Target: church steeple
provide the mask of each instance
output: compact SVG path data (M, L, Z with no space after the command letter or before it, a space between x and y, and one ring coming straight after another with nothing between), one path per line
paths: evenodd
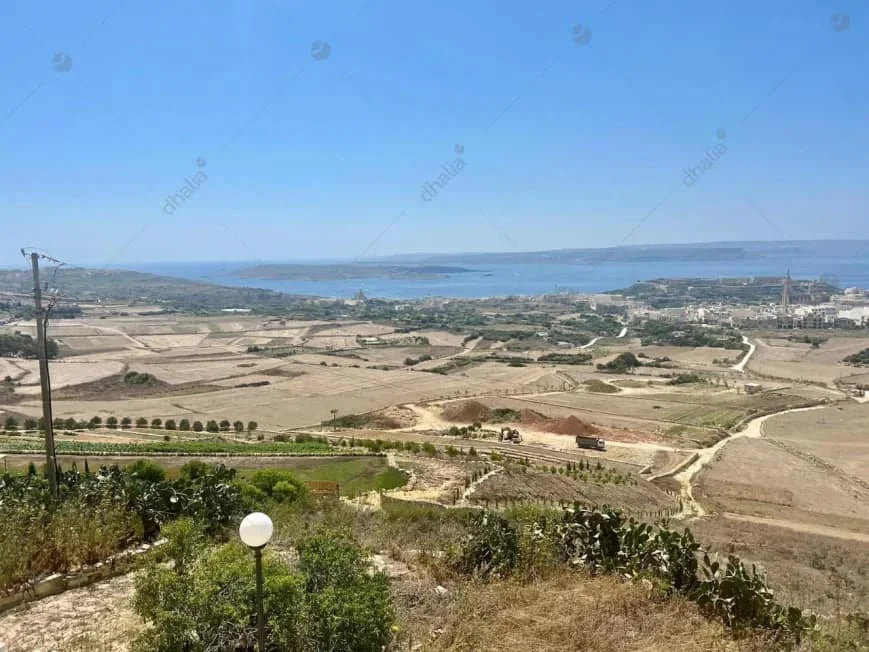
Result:
M787 314L789 310L792 286L792 280L789 268L786 277L783 283L782 300L782 308L784 313Z

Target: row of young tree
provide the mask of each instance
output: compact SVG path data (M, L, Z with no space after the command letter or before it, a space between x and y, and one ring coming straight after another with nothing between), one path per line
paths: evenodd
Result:
M249 421L245 424L241 419L230 422L227 418L220 421L209 420L204 423L198 420L192 421L186 418L178 420L172 419L163 420L159 418L147 419L143 417L134 418L109 416L104 420L99 416L94 416L88 421L71 418L54 418L53 423L54 430L81 430L105 427L112 429L122 428L127 429L132 427L158 429L216 433L233 431L238 434L246 432L250 434L257 429L258 425L256 421ZM4 430L11 432L17 431L20 427L27 431L36 430L44 431L44 419L25 418L21 423L14 416L8 416L4 422Z

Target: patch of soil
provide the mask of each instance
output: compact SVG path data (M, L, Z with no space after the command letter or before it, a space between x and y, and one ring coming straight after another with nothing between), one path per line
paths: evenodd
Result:
M414 426L417 421L416 415L413 410L405 407L397 406L391 406L375 413L376 416L395 424L387 427L394 428L405 428Z
M258 373L262 375L277 376L289 378L297 377L305 374L306 372L302 370L294 370L281 367L276 367L259 371Z
M571 435L591 435L601 433L600 429L593 425L580 419L573 415L562 419L552 420L546 423L544 427L546 431L558 434Z
M520 411L520 423L527 424L537 424L545 422L549 420L547 416L537 411L526 408Z
M388 430L391 429L396 429L404 427L404 426L400 420L394 417L378 413L376 413L371 415L366 424L366 427Z
M463 422L483 422L491 419L491 410L485 405L477 401L470 400L455 403L451 403L444 407L442 416L446 421Z
M68 399L85 400L95 398L103 400L112 400L128 398L191 394L222 390L227 388L212 385L202 384L198 381L172 385L158 380L154 384L140 385L124 383L124 374L119 374L90 382L65 387L52 390L52 399Z
M621 391L620 388L612 384L596 379L590 379L582 382L586 386L586 390L590 392L601 393L616 393Z

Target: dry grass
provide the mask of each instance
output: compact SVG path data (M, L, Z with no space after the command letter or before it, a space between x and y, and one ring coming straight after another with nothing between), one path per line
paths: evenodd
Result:
M712 462L703 469L696 480L695 496L717 511L733 512L823 525L861 532L869 532L869 490L848 476L806 457L793 454L768 441L760 439L740 439L730 443L718 452Z
M833 538L756 523L751 523L719 517L707 517L687 524L704 547L724 555L732 553L751 563L756 563L767 573L770 586L775 590L779 601L827 614L869 608L869 544Z
M441 625L444 633L425 648L431 650L517 650L589 650L620 652L628 650L769 650L769 643L757 638L748 638L738 641L729 636L720 625L705 619L694 605L680 599L664 599L642 584L631 584L614 577L592 577L579 573L562 573L555 577L525 585L509 582L465 586L446 614Z
M821 409L780 415L764 423L764 437L782 441L798 450L821 459L864 481L869 483L869 440L865 433L869 432L869 412L865 405L850 402Z

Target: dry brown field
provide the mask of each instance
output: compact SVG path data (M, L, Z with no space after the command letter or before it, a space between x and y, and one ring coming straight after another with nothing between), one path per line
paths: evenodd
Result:
M747 365L748 370L760 375L827 384L831 384L843 377L862 372L859 368L846 365L841 362L844 357L869 347L869 337L861 336L830 336L826 331L806 331L800 334L830 338L816 349L809 344L788 341L787 334L779 337L769 336L756 338L757 350Z
M793 454L765 439L739 439L725 445L695 479L695 497L716 512L733 512L793 522L812 523L839 529L865 533L869 532L869 485L862 485L849 476L801 455Z
M869 403L845 402L822 409L781 415L764 423L764 437L779 441L796 451L824 461L869 484Z

